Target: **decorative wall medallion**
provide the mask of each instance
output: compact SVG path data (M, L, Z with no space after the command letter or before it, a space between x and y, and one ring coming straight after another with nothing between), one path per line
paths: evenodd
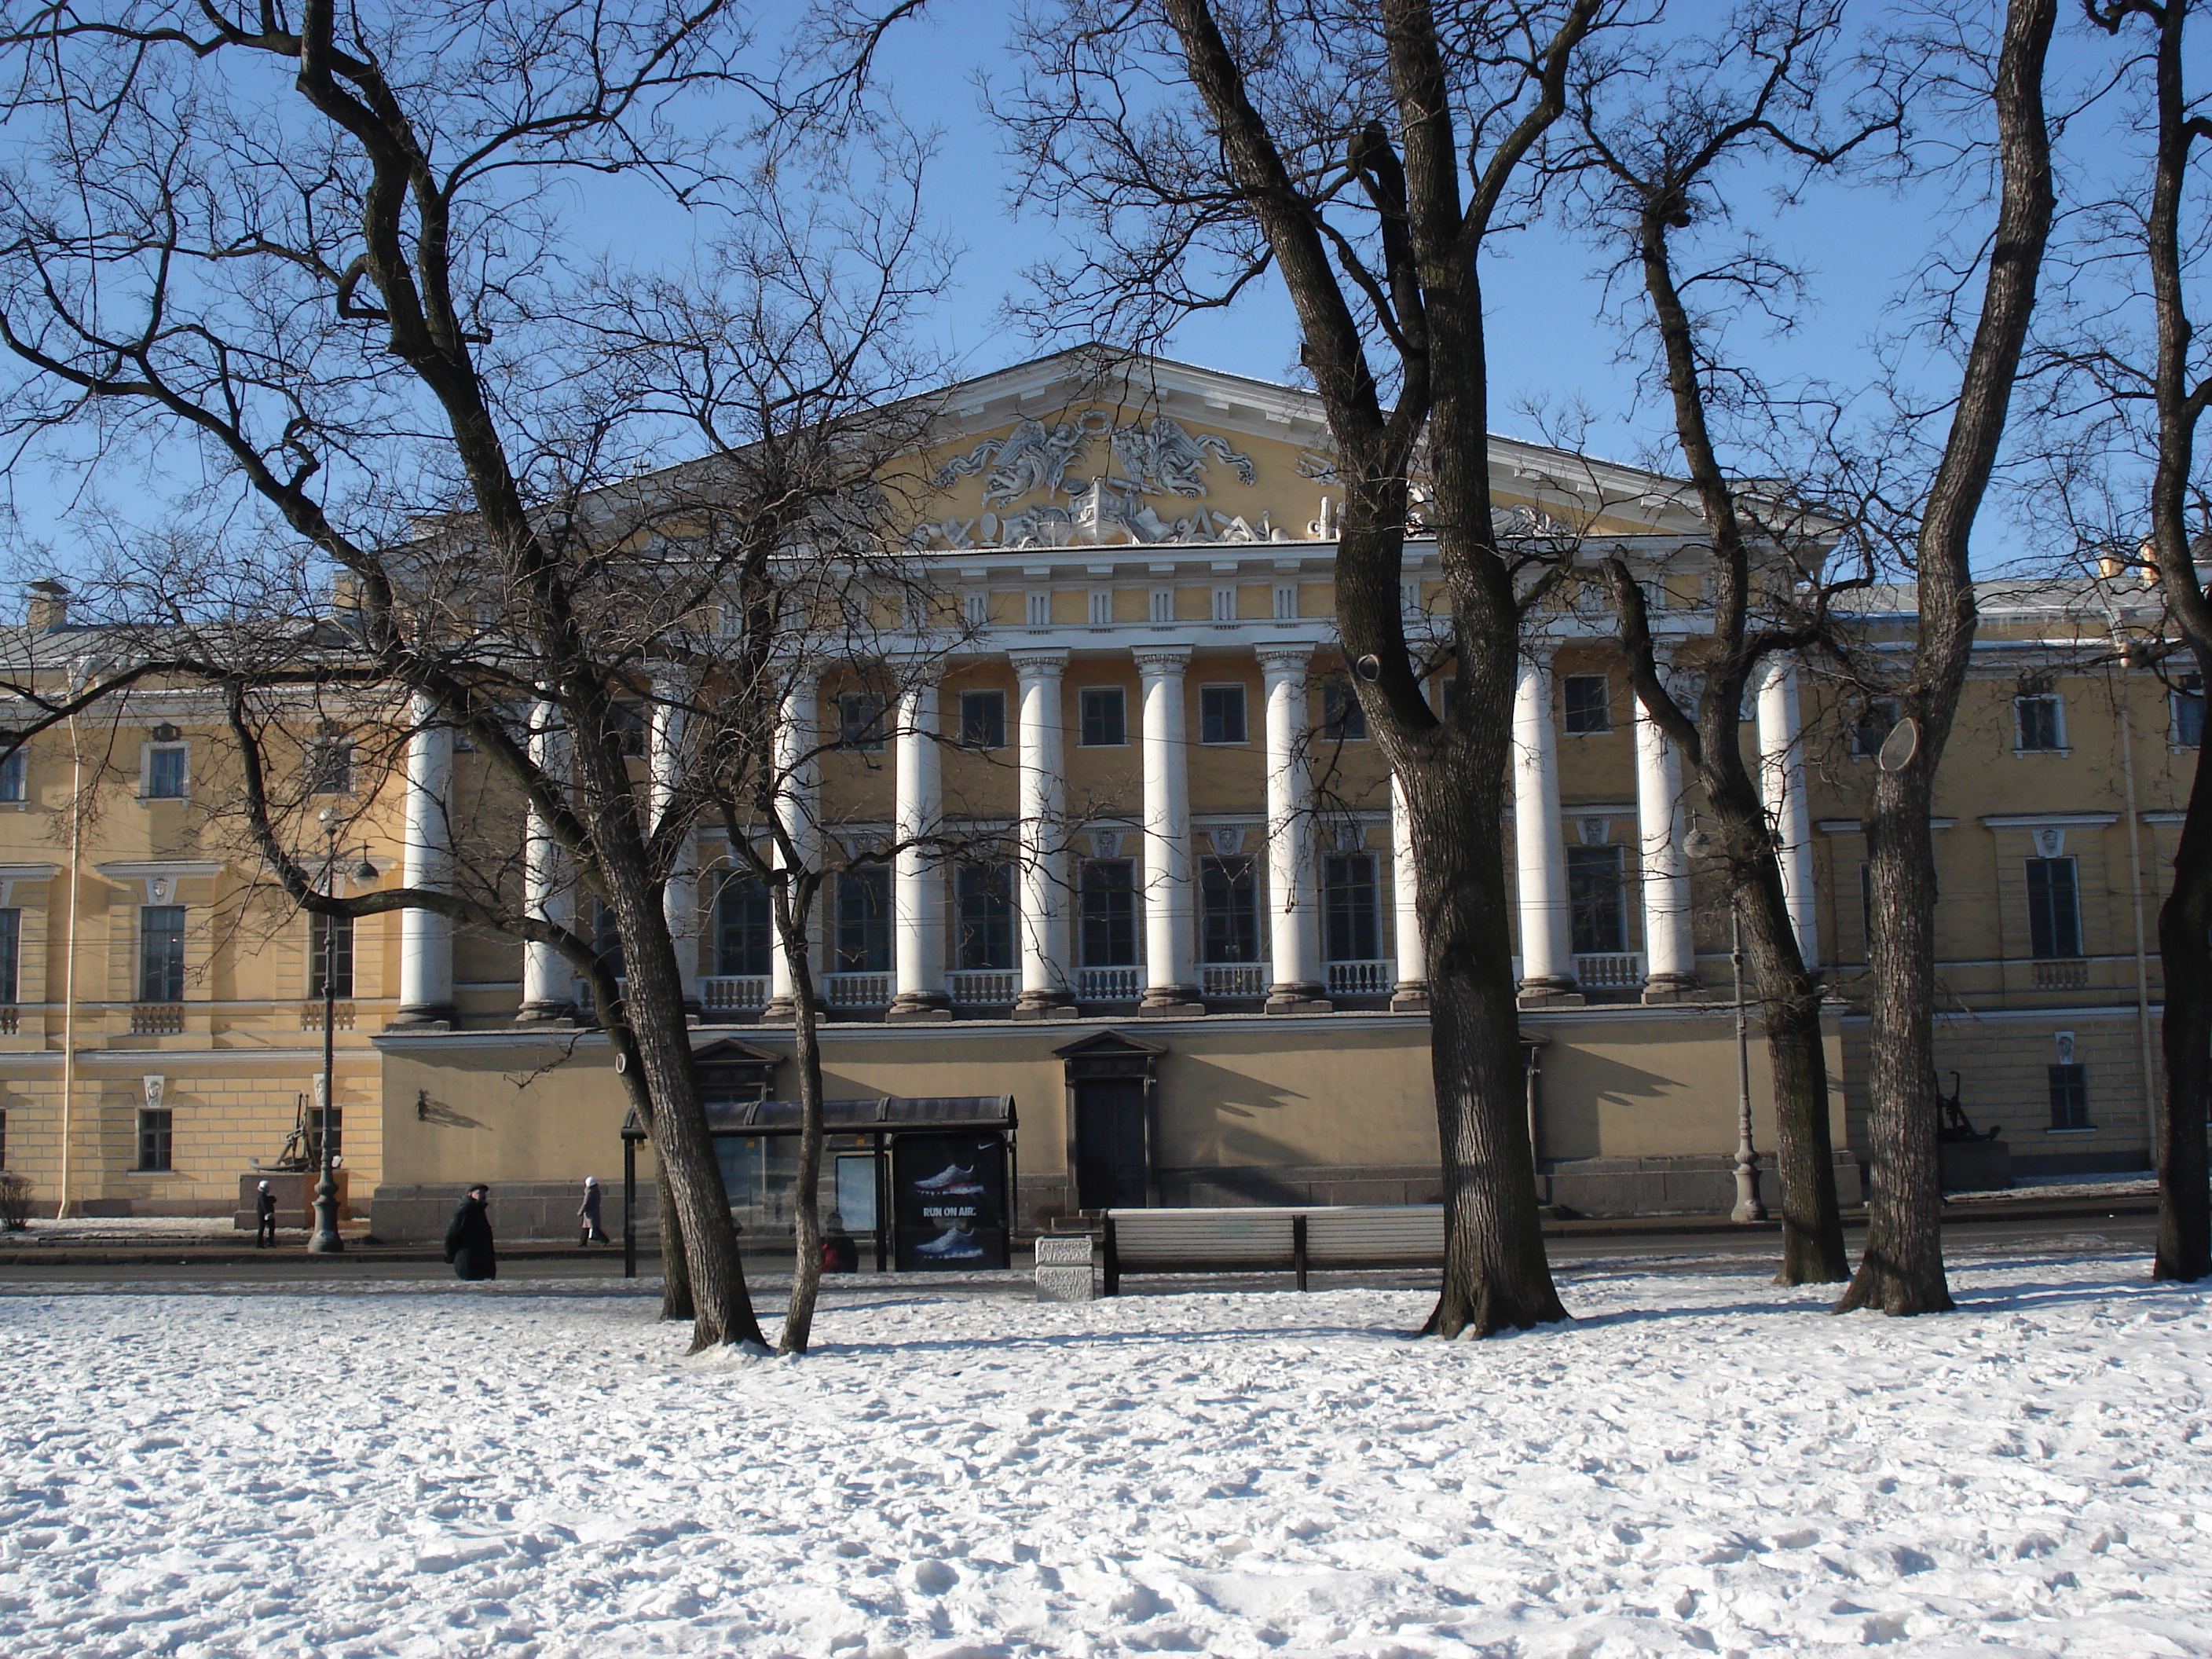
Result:
M141 1077L144 1103L148 1109L157 1110L161 1109L164 1097L166 1078L161 1074L144 1074Z
M1119 830L1103 830L1092 832L1091 838L1094 856L1100 859L1112 859L1120 856L1122 836Z
M1209 833L1209 838L1216 855L1223 857L1235 856L1240 853L1244 843L1245 831L1242 827L1223 826L1212 829Z
M1609 827L1609 819L1602 817L1585 817L1578 819L1578 830L1582 844L1588 846L1597 846L1604 844Z
M2043 827L2033 830L2033 839L2039 858L2048 860L2063 856L2065 837L2064 829L2057 827Z
M2075 1050L2075 1035L2069 1031L2054 1033L2054 1037L2058 1064L2063 1066L2073 1065Z
M1341 853L1354 853L1364 850L1366 833L1364 826L1357 823L1343 823L1335 826L1334 837L1336 850Z

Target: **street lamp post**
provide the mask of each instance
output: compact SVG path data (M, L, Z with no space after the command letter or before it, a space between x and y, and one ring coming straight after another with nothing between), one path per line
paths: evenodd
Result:
M336 1154L331 1130L335 1097L336 918L325 915L322 975L324 982L324 1060L320 1134L320 1175L316 1187L314 1228L307 1245L310 1253L326 1254L343 1253L344 1246L337 1224ZM336 810L325 807L319 817L326 836L325 888L336 889L337 839L340 827Z

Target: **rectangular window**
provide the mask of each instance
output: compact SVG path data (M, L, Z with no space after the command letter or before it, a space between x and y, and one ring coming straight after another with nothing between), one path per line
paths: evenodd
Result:
M2021 752L2049 752L2061 750L2064 746L2059 699L2054 695L2044 694L2016 697L2014 702L2016 715L2016 749Z
M1622 848L1617 845L1592 846L1580 845L1568 848L1568 884L1573 951L1578 954L1614 954L1626 951L1625 890Z
M963 691L960 697L960 742L966 747L988 750L1005 748L1006 741L1006 699L1003 690Z
M2200 748L2203 744L2205 701L2202 674L2184 675L2171 694L2172 741L2177 747Z
M1332 679L1322 682L1323 719L1322 735L1328 739L1341 741L1365 741L1369 736L1365 713L1352 685L1346 680Z
M185 965L185 908L179 905L145 906L140 910L140 935L138 1000L148 1004L179 1003L184 1000Z
M1565 730L1571 734L1592 734L1606 732L1612 730L1609 678L1602 675L1572 675L1564 678Z
M885 973L891 968L891 901L890 869L882 866L869 866L841 873L836 881L835 971L842 973Z
M885 747L886 706L884 697L868 690L842 693L838 698L841 746L862 752L879 752Z
M2086 1064L2053 1064L2047 1067L2051 1128L2055 1131L2081 1130L2094 1127L2089 1118Z
M1366 962L1379 958L1376 861L1370 854L1330 854L1323 860L1322 884L1323 958L1328 962Z
M770 895L763 883L749 872L738 871L728 873L716 890L714 904L714 974L719 976L765 976L771 972L773 935Z
M2032 956L2039 960L2076 957L2082 955L2079 917L2075 859L2069 856L2026 860Z
M1094 860L1085 863L1079 882L1081 964L1085 967L1132 966L1138 961L1135 894L1133 864L1127 860Z
M325 994L325 975L327 964L337 998L351 998L355 994L354 957L354 917L332 917L311 914L308 919L308 994L311 999L322 999Z
M0 1006L12 1006L19 1001L20 983L21 910L17 908L0 908Z
M1119 686L1084 687L1079 693L1080 722L1079 741L1080 747L1124 746L1127 742L1125 690Z
M1201 742L1206 744L1243 744L1248 741L1247 711L1247 689L1243 684L1206 685L1200 689Z
M327 728L312 745L309 755L309 788L312 794L351 794L354 785L354 746L342 733Z
M143 1171L169 1171L172 1168L172 1112L167 1109L142 1109L137 1112L137 1170Z
M1901 707L1898 699L1887 697L1878 697L1869 701L1854 726L1855 752L1862 757L1873 757L1878 755L1885 741L1901 717Z
M187 796L189 746L180 744L152 745L148 748L143 793L145 799L182 799Z
M1260 961L1255 862L1249 855L1203 858L1200 868L1200 937L1201 959L1209 964L1248 963Z
M0 802L21 802L27 799L27 750L20 747L0 763Z
M961 865L956 871L954 885L957 920L956 963L963 970L1006 970L1015 967L1014 906L1011 866L1001 860Z

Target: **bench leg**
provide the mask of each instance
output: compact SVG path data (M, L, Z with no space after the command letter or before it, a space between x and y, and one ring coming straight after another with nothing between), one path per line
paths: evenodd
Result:
M1309 1290L1308 1273L1308 1218L1302 1213L1292 1217L1292 1236L1296 1288L1302 1292Z
M1119 1296L1120 1267L1115 1224L1109 1216L1103 1222L1103 1294L1109 1297Z

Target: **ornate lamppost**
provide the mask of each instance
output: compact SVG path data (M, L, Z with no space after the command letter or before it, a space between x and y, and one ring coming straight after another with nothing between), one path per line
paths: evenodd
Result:
M1753 1137L1749 1062L1747 1012L1745 996L1740 908L1733 880L1729 883L1734 1009L1738 1071L1738 1144L1734 1156L1736 1200L1730 1218L1740 1224L1766 1220L1767 1212L1759 1195L1759 1165ZM1686 839L1685 849L1695 858L1707 858L1721 851L1717 840L1699 822Z
M320 1171L315 1191L315 1224L307 1247L312 1254L343 1254L345 1246L338 1231L336 1175L337 1162L331 1127L335 1101L335 1054L337 917L325 915L322 972L324 996L324 1061L319 1133ZM326 835L324 886L335 897L338 835L343 823L336 809L325 807L318 818ZM355 874L360 880L374 880L377 872L365 854Z

